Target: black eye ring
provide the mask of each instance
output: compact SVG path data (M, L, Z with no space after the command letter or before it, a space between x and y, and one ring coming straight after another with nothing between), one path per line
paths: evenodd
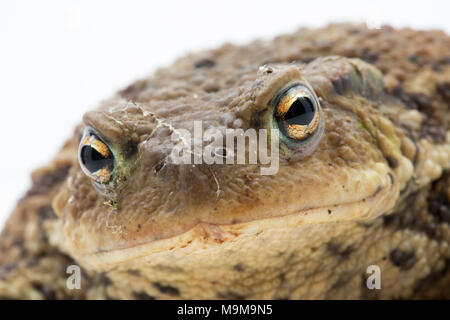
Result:
M80 143L79 147L78 158L82 171L91 179L96 183L103 184L110 182L113 176L115 164L115 158L111 150L106 143L95 134L91 130L87 129Z

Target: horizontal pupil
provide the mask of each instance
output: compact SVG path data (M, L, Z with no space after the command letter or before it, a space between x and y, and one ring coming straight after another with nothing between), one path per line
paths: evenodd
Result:
M81 153L81 160L83 164L88 170L89 172L94 173L103 168L108 167L112 167L114 163L114 159L111 157L106 158L102 155L96 150L90 146L83 146Z
M288 111L284 116L284 119L288 125L302 125L306 126L310 124L314 117L315 113L314 105L310 99L306 97L298 97L291 105Z

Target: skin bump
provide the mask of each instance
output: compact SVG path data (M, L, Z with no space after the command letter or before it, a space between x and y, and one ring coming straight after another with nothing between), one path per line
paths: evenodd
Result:
M416 262L416 258L415 253L414 251L407 251L399 249L395 249L390 252L389 257L391 262L401 270L406 271L410 269L414 266Z

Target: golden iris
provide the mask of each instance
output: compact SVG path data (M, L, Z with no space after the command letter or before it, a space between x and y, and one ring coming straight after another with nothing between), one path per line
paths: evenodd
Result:
M100 139L94 134L87 132L82 139L79 148L79 160L81 168L86 175L93 180L98 183L104 184L109 182L113 176L114 164L114 157L109 147Z
M279 130L287 137L296 140L304 140L311 136L318 129L320 121L321 113L317 99L310 89L302 85L297 85L282 93L276 101L274 114Z

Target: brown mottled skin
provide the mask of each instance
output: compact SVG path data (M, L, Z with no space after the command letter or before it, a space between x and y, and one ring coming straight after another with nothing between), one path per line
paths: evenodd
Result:
M292 34L278 37L271 41L256 41L244 46L225 45L217 49L187 56L124 89L84 116L83 123L51 162L33 173L33 186L17 205L0 237L0 297L32 299L170 299L174 298L241 299L336 299L450 298L450 38L442 31L419 31L386 27L371 30L359 25L340 24L314 30L303 28ZM176 165L167 161L172 145L170 134L178 129L192 130L193 120L203 120L204 128L268 128L265 115L272 114L271 98L290 81L308 82L318 97L322 107L325 131L319 145L304 159L293 158L288 147L282 146L279 171L276 175L261 176L258 165ZM116 181L107 187L105 197L94 188L77 161L78 145L85 125L94 128L120 156ZM82 267L81 290L68 290L66 268L73 263ZM366 268L375 264L381 269L381 290L368 290Z

